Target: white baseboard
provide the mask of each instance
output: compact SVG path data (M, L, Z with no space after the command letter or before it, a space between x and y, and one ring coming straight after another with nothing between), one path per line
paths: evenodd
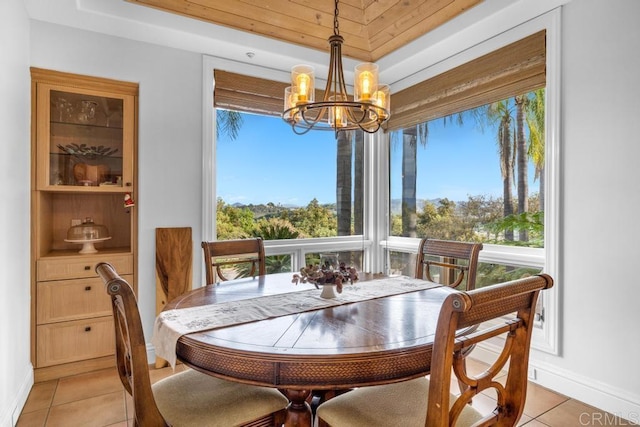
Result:
M5 427L13 427L16 425L18 418L24 407L34 382L34 372L33 367L30 363L24 378L22 381L20 388L14 399L7 405L4 412L0 417L0 426Z
M529 370L535 370L535 379L529 377L529 381L540 385L551 390L622 418L629 421L629 425L640 425L640 394L631 394L627 391L618 389L607 384L600 382L534 359L530 359ZM470 357L485 363L489 363L495 359L497 353L490 346L484 345L478 345Z

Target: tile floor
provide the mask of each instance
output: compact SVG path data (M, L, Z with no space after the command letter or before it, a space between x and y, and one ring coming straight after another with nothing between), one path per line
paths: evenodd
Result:
M115 368L34 384L17 425L21 427L133 427L131 405L131 401L122 387ZM612 422L613 417L596 408L587 405L534 384L530 383L528 388L526 405L519 426L536 427L567 427L632 425L624 420ZM487 394L475 398L472 404L482 411L493 408L495 398ZM151 366L151 381L154 382L173 373L170 368L156 369ZM468 368L470 372L481 369L483 365L468 358ZM176 371L187 369L182 365L178 365Z

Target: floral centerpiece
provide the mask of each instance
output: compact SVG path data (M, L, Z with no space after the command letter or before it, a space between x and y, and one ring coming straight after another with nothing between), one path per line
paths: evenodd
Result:
M292 282L296 284L300 283L312 283L319 289L321 285L335 285L338 293L342 293L343 284L347 282L352 283L358 280L358 275L357 270L353 267L347 267L344 262L340 262L338 269L334 269L327 263L321 266L317 265L309 265L300 269L300 274L294 274Z

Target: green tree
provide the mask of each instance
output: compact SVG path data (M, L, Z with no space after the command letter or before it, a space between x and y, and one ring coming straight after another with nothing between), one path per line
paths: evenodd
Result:
M438 201L437 205L431 202L425 202L422 211L418 215L418 230L420 236L426 236L430 238L450 240L466 241L479 240L476 236L475 229L476 223L472 218L462 215L455 202L449 200L445 198Z
M390 234L390 235L395 236L401 236L402 234L402 215L394 214L396 215L391 215Z
M494 230L486 226L502 218L503 212L503 205L501 199L494 199L493 197L484 195L473 196L469 195L467 201L460 202L458 208L460 216L464 218L469 225L475 232L475 236L473 240L486 241L491 240ZM494 235L493 239L496 240L498 236Z
M254 237L261 237L265 240L296 239L300 234L289 221L278 218L260 219L253 233ZM265 258L265 267L267 274L270 274L291 271L291 255L272 255Z
M300 234L289 221L279 218L270 218L268 219L260 219L257 223L253 232L253 237L261 237L265 240L296 239Z
M492 223L487 225L496 235L508 229L526 230L528 235L532 238L526 241L510 242L518 246L543 247L544 221L544 214L540 211L535 212L526 212L519 214L513 214L503 218L499 219Z
M223 199L218 198L217 203L216 215L217 219L216 225L217 231L217 240L223 240L236 239L249 237L253 234L253 230L255 226L253 212L247 208L240 209L225 203Z
M289 221L300 233L300 237L330 237L336 235L336 215L328 208L319 204L318 200L314 198L305 208L298 208L286 212L282 212L280 217Z

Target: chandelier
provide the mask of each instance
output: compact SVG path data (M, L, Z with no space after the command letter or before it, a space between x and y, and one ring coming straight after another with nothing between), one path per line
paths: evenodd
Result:
M340 131L360 129L369 133L375 133L389 117L390 96L389 85L378 85L378 65L371 63L362 63L355 67L354 90L353 97L347 93L342 64L341 48L344 38L339 34L338 11L338 0L335 0L334 33L328 40L331 48L329 69L326 86L322 100L315 101L315 84L314 69L306 65L293 66L291 73L291 86L285 88L283 120L290 124L295 133L301 135L312 129L323 130L334 130L336 134Z

